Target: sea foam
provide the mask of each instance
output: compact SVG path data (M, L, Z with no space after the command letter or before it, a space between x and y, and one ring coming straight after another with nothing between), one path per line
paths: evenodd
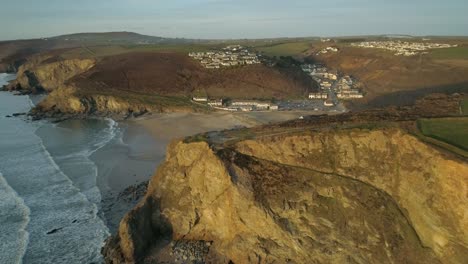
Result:
M0 263L19 263L23 261L27 263L97 263L102 262L100 250L109 233L107 227L99 216L97 206L77 187L75 182L66 175L54 160L40 138L34 132L45 124L38 122L30 122L17 118L1 118L0 123L0 170L2 174L0 181L0 202L2 222L1 228L12 232L1 232L0 236L7 236L2 241L1 249ZM30 102L26 96L14 96L8 93L0 93L0 116L29 110Z

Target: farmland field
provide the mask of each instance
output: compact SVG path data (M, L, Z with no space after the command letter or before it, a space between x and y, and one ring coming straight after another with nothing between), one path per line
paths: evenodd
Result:
M418 126L424 135L450 144L465 150L468 150L468 118L464 117L454 118L432 119L423 119L418 121Z
M464 99L461 103L461 106L462 114L467 115L468 115L468 99Z
M292 56L299 55L304 52L308 50L310 47L310 43L308 42L293 42L289 43L284 43L271 46L269 46L257 47L256 50L263 52L267 55L272 56Z
M432 58L436 59L447 60L460 59L464 59L468 60L468 47L454 47L456 48L439 49L433 50L430 54Z

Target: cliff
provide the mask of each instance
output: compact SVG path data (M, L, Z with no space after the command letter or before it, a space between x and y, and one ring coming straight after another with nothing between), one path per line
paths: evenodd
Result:
M10 85L11 89L36 92L44 91L49 92L64 87L69 79L90 69L95 65L95 61L91 59L79 59L59 60L53 57L46 55L38 55L30 58L28 62L19 67L17 74L17 80Z
M191 102L190 98L194 93L203 92L213 98L261 98L265 99L303 96L316 86L314 82L299 69L279 69L258 65L216 70L208 70L184 54L155 52L131 52L103 57L89 58L76 58L65 52L63 56L59 50L29 57L27 61L19 68L16 81L9 85L9 89L29 93L47 92L49 96L31 112L37 118L50 117L58 119L90 115L107 116L124 116L139 115L151 112L189 112L210 111L209 107Z
M168 149L166 160L160 167L151 181L145 198L121 222L118 235L109 240L103 251L107 263L170 263L176 261L194 263L460 263L468 258L468 220L466 216L468 197L468 165L466 161L425 144L398 126L389 125L371 129L358 128L317 130L304 127L294 132L289 130L256 132L255 137L248 131L237 132L242 136L233 140L227 139L202 142L174 142Z
M42 101L36 107L31 110L30 114L34 119L51 118L57 120L61 120L71 118L85 118L89 116L112 117L116 119L121 119L131 117L136 117L153 112L157 113L174 112L205 112L210 110L206 107L192 103L189 98L183 97L148 96L130 93L112 93L111 91L95 93L84 93L73 85L69 85L53 91Z

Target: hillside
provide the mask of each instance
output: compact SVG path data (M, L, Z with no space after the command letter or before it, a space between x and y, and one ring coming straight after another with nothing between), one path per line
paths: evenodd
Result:
M118 234L109 240L103 251L107 263L171 263L175 261L188 261L192 263L444 263L462 263L468 256L468 223L464 213L467 209L468 171L467 160L421 140L412 133L417 118L457 115L460 98L434 97L411 108L380 110L334 116L321 116L261 127L205 134L173 143L168 149L166 160L160 167L150 183L145 197L121 222ZM424 112L426 104L432 104L432 110Z
M55 50L59 50L92 47L131 45L141 46L160 45L180 45L189 44L195 42L195 40L167 38L143 35L131 32L106 32L104 33L79 33L46 38L26 40L22 40L0 41L0 72L7 71L16 71L30 56Z
M91 70L71 80L79 88L96 91L110 88L118 90L149 94L189 96L194 92L200 90L205 91L210 97L227 98L265 98L269 99L273 97L281 98L303 96L313 87L312 81L305 75L293 69L279 69L258 65L217 70L206 70L201 65L184 54L172 53L131 53L106 58L101 61Z
M10 85L8 89L17 90L25 93L46 91L49 95L32 113L37 117L62 117L72 115L109 115L116 114L125 116L136 113L141 114L151 112L184 111L207 111L207 108L190 102L190 98L196 93L202 93L214 98L234 98L247 99L296 98L305 96L316 87L314 82L297 67L267 67L263 65L254 65L216 70L205 69L197 62L189 58L185 53L163 52L129 52L112 56L79 58L62 56L70 50L56 50L29 57L27 62L18 68L17 80Z
M468 61L461 55L454 59L453 51L436 50L434 55L412 56L413 57L395 56L391 52L374 49L355 48L347 45L338 45L340 49L338 53L319 56L314 58L324 63L329 67L353 76L363 83L366 94L366 98L365 103L372 107L394 105L409 104L413 103L415 99L434 92L468 92Z

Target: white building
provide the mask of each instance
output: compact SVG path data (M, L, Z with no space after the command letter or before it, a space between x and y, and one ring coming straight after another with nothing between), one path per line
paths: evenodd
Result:
M320 93L309 93L309 99L326 99L328 98L328 94L326 93L322 93L318 92Z
M193 97L192 100L196 102L207 102L208 100L208 98L206 97Z
M270 105L269 110L275 111L279 110L279 106L277 105Z
M222 106L223 104L221 99L217 100L210 100L207 104L213 107L218 106Z

